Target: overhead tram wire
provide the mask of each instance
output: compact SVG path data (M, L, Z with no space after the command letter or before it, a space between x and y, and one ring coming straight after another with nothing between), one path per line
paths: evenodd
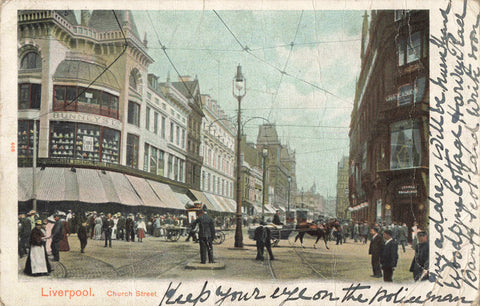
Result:
M157 40L160 46L168 60L170 64L177 74L178 77L191 97L196 103L200 105L202 101L197 101L196 97L193 94L181 76L181 75L168 54L166 50L167 50L166 46L162 44L161 40L160 39L156 28L153 23L153 22L149 13L149 11L147 11L147 15L154 31L157 38Z
M247 46L242 44L218 13L215 9L213 11L225 27L230 33L242 49L244 51L258 60L267 65L273 68L279 72L299 81L309 85L334 97L338 99L347 103L351 104L353 103L323 88L313 83L300 78L280 69L274 65L268 62L254 54L251 49Z
M298 33L304 11L302 10L298 23L294 38L290 45L290 48L288 56L283 68L283 72L285 72L293 50ZM270 118L274 106L276 101L281 84L283 80L284 73L282 73L280 77L280 80L276 91L271 104L270 110L266 118Z

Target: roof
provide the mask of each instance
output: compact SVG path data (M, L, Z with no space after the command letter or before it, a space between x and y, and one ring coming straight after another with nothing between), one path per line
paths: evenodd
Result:
M115 76L112 72L108 70L104 72L105 67L100 65L83 61L77 60L65 60L60 63L55 72L53 79L57 81L83 81L90 84L95 80L94 84L103 86L119 91L120 87ZM97 81L95 79L98 77Z
M112 10L94 10L89 20L88 26L93 28L100 32L115 31L121 30L120 29L114 14L113 14ZM127 22L129 23L132 32L140 41L140 35L139 35L133 15L130 11L119 10L115 10L115 13L118 19L119 23L123 26Z
M278 137L277 131L276 130L275 125L271 124L266 124L259 126L259 130L257 140L257 144L278 144L280 143Z
M71 24L74 25L78 25L78 23L77 21L73 10L55 10L55 12L57 12L59 14L67 21Z

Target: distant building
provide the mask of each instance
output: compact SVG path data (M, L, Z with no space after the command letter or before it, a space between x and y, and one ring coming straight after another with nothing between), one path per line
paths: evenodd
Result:
M396 11L378 10L365 13L362 37L361 60L361 72L357 83L356 92L349 133L350 139L349 193L352 217L357 220L367 220L371 223L383 221L389 223L393 221L404 222L411 227L416 220L421 228L428 228L428 198L429 152L428 148L429 114L429 81L429 15L427 10Z
M243 200L242 207L248 215L261 215L262 211L263 195L263 179L262 152L259 152L254 144L247 142L246 136L243 134L241 141L242 164L241 187L243 191L242 200ZM264 213L270 215L274 212L268 206L264 208Z
M295 154L288 146L281 144L274 124L264 124L259 127L257 139L257 148L260 153L266 148L268 152L267 161L267 176L268 198L268 203L284 211L288 209L289 204L291 209L294 203L296 187L296 180L295 169L296 165Z
M349 195L348 188L349 172L348 174L349 166L349 159L346 155L338 162L337 169L337 174L336 197L336 217L343 219L348 219L352 216L349 209L350 205L348 195Z
M310 189L307 191L302 190L298 190L295 197L295 208L307 208L314 216L323 215L325 214L325 210L326 204L324 197L317 192L316 187L316 183L314 182Z

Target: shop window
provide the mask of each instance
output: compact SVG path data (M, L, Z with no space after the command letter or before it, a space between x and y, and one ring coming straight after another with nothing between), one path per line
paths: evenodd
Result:
M40 109L41 95L41 84L18 84L18 109Z
M172 178L173 170L173 157L174 156L170 155L168 157L168 170L167 168L168 174L168 178Z
M33 120L18 120L18 158L27 158L33 156L33 148L34 138ZM36 121L37 131L37 151L38 153L39 135L39 121Z
M41 69L41 59L38 53L34 52L28 52L27 54L23 56L22 61L21 59L20 69Z
M419 60L422 55L422 36L421 32L416 32L406 37L403 37L398 40L398 61L399 67L413 62Z
M420 130L416 121L406 120L392 124L391 129L391 153L390 166L391 170L419 167L421 162L421 145Z
M102 152L102 162L119 164L120 150L120 132L116 130L105 128L103 128Z
M77 146L82 147L83 143L78 143L75 139L75 129L76 125L75 123L61 122L52 122L50 130L50 158L60 158L75 159L75 151Z
M128 107L128 123L132 124L139 127L140 125L140 105L134 102L130 101L129 100Z
M136 74L136 70L134 70L130 73L129 80L129 85L132 89L137 90L137 81Z
M144 171L148 171L149 160L150 150L150 145L146 143L145 142L144 149L144 164L143 169Z
M100 145L101 141L100 132L100 127L91 125L82 124L78 124L77 128L76 145L77 146L75 155L76 159L80 159L92 161L100 161Z
M132 168L137 168L138 166L139 137L135 135L131 134L127 134L126 162L127 166L134 167Z
M77 159L98 162L100 161L108 163L119 163L120 131L93 125L71 123L65 122L51 122L50 146L49 149L51 158L62 158Z

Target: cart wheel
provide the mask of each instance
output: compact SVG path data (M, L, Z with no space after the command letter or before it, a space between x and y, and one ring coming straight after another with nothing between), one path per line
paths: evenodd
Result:
M180 231L175 231L172 235L172 236L171 240L174 241L178 241L180 238Z
M279 243L280 239L272 239L272 245L273 247L277 247Z
M225 233L223 232L221 232L221 238L222 236L221 243L223 243L225 241L226 237Z
M223 233L221 232L217 232L216 231L215 236L213 240L213 244L217 244L215 245L221 244L224 240L225 239L224 235L222 236ZM223 241L222 239L223 236Z

